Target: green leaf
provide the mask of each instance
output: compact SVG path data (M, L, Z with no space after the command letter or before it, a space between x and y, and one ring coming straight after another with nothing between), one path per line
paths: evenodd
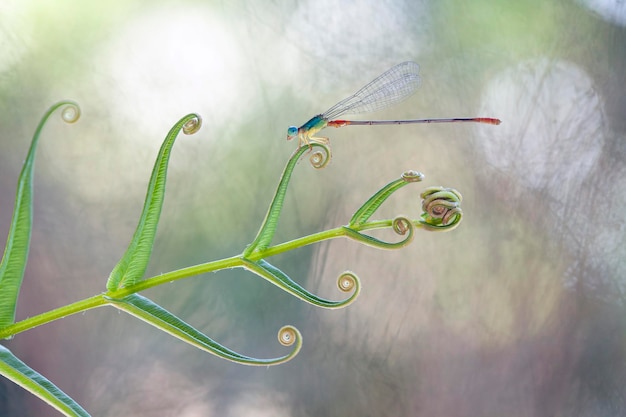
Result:
M321 147L326 152L327 158L331 153L326 146L312 142L309 146L304 146L297 149L290 158L281 176L279 184L262 225L255 239L243 252L243 257L248 257L253 253L267 249L271 243L276 230L279 217L283 206L286 193L291 176L300 157L308 150L310 151L313 147ZM323 168L329 159L324 160L321 156L319 161L315 162L312 157L311 161L315 168ZM315 152L314 157L319 155Z
M0 267L0 329L14 323L16 303L23 278L28 256L32 224L33 180L35 153L43 127L55 111L62 106L67 106L62 114L63 120L69 123L75 122L80 117L80 107L72 101L61 101L50 107L39 122L34 135L18 181L14 210L5 248Z
M278 287L302 300L319 307L332 309L345 307L353 302L359 294L360 290L360 282L356 276L350 273L341 275L338 281L338 286L340 290L344 292L353 291L349 298L338 301L334 301L322 298L310 292L291 279L289 276L263 259L256 261L252 261L247 259L243 259L245 268L264 278ZM346 285L346 280L351 278L351 285Z
M12 381L38 397L62 413L66 416L79 417L89 417L89 414L77 403L47 379L20 360L9 350L5 346L0 346L0 373L8 379Z
M410 219L400 216L394 219L391 223L392 230L400 235L406 235L403 239L397 242L386 242L369 235L364 234L357 230L348 226L344 226L343 229L345 236L358 242L373 247L391 250L402 248L408 245L412 240L414 236L414 224ZM364 225L358 225L354 228Z
M415 171L407 171L402 174L400 179L393 181L382 188L363 204L354 214L349 223L348 227L352 228L355 226L364 224L383 203L395 192L409 183L421 181L423 178L423 174Z
M135 284L143 277L149 261L163 204L169 159L173 145L181 129L186 134L196 133L200 126L200 116L192 113L185 116L174 125L166 137L161 147L153 168L145 199L143 210L138 225L131 241L125 253L110 274L106 286L107 290L112 291Z
M462 211L461 207L462 195L456 190L451 188L439 187L429 187L421 193L422 200L422 208L424 212L421 216L420 225L427 230L436 231L449 231L455 229L460 223L462 219Z
M284 345L296 344L290 353L281 357L269 359L260 359L242 355L216 342L171 313L145 297L135 294L120 299L116 299L109 297L105 297L114 306L193 346L222 358L241 364L267 366L286 362L293 358L300 351L302 344L302 339L300 334L294 327L286 326L279 331L279 341Z

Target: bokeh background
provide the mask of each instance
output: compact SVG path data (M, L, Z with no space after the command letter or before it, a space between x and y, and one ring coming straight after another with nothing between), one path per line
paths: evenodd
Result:
M275 243L346 223L355 209L375 191L410 168L426 174L425 185L453 186L463 194L464 222L451 233L418 232L413 244L398 252L381 251L340 240L312 246L270 260L312 291L337 300L336 277L347 268L360 275L364 290L355 304L340 311L321 310L297 300L246 271L232 270L190 278L144 293L210 336L244 354L268 358L285 354L275 337L280 326L293 323L305 336L300 356L285 365L262 369L232 364L195 349L113 309L99 308L19 334L5 345L97 416L626 416L626 222L626 5L621 0L486 1L439 0L181 1L110 0L106 2L2 0L0 8L0 236L7 236L16 182L37 121L51 103L67 98L79 101L84 115L74 126L53 118L46 128L37 155L32 247L17 314L22 319L103 291L107 275L123 253L136 226L152 165L163 137L174 122L191 111L203 115L204 126L197 135L179 138L172 154L167 193L149 275L238 254L256 234L285 163L296 145L285 141L286 128L325 110L394 64L411 59L421 64L422 87L414 97L372 117L395 118L487 116L502 118L502 126L425 125L328 129L333 148L332 164L320 172L301 162L293 178ZM0 416L57 416L57 412L3 378L0 382ZM419 215L419 185L403 189L384 206L378 216Z

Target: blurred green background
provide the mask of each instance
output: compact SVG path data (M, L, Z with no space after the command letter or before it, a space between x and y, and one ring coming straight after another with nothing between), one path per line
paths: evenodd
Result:
M340 311L321 310L296 300L248 272L236 270L201 276L147 291L146 295L220 342L249 356L269 357L284 354L275 337L280 326L292 323L303 332L304 349L290 364L269 368L253 368L228 363L195 349L111 308L97 309L19 334L5 345L97 416L602 416L626 414L626 252L624 211L626 207L626 7L620 0L540 1L272 1L22 1L2 0L0 16L0 237L8 232L17 178L36 124L49 105L63 98L78 100L84 115L71 127L54 117L45 130L36 161L35 208L32 247L17 312L19 320L103 291L107 275L123 253L136 226L152 165L162 140L174 121L191 111L203 115L204 126L197 135L180 137L173 151L167 193L149 275L237 254L254 238L287 159L296 145L285 141L287 127L323 111L393 65L411 59L421 64L422 86L413 98L372 118L399 118L483 116L503 119L502 126L428 125L327 129L333 148L332 164L319 172L300 162L290 188L275 243L346 223L354 211L376 190L410 168L426 174L425 184L454 187L463 194L464 222L454 232L438 234L419 231L411 246L397 252L380 251L343 240L322 244L271 259L273 263L311 290L337 300L336 277L347 268L358 273L364 285L358 302ZM0 416L57 416L57 412L2 378L0 385ZM379 216L420 215L418 186L405 188L386 204Z

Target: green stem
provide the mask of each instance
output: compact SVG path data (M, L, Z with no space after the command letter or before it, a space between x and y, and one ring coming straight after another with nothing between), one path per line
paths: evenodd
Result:
M26 319L6 327L0 330L0 339L8 338L14 335L61 318L91 309L111 304L105 297L120 299L137 292L166 283L192 276L204 273L211 272L227 268L240 267L243 263L239 256L223 259L193 266L174 271L149 278L131 286L114 291L110 291L93 296L70 304Z
M122 288L118 290L105 292L29 318L15 323L0 330L0 339L8 338L14 335L41 325L84 311L111 304L105 297L120 299L132 294L166 283L197 275L229 268L243 267L245 263L241 255L196 265L148 278L131 286ZM349 237L344 226L331 229L310 235L264 249L251 254L247 259L254 261L269 257L315 243L340 237ZM352 229L358 231L375 229L388 228L392 226L392 220L381 220L364 224Z
M0 339L8 338L14 335L41 325L84 311L99 307L108 304L108 301L103 298L103 294L99 294L73 303L26 319L15 323L0 330Z

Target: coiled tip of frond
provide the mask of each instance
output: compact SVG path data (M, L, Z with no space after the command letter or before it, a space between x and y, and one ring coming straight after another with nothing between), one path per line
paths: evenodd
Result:
M433 230L440 229L450 230L455 227L460 223L462 216L462 212L460 205L462 198L461 194L455 189L439 187L430 187L421 194L423 211L421 224Z
M316 169L322 169L326 167L330 161L331 155L329 148L323 145L318 145L323 148L323 152L318 150L318 151L313 152L309 158L310 164Z
M392 223L392 227L395 233L399 235L403 236L412 231L413 223L409 219L405 217L400 216L393 219Z
M61 112L61 117L64 122L69 123L75 123L80 118L81 114L80 108L77 104L73 103L67 103Z
M191 135L195 133L200 129L202 124L202 120L200 116L198 115L194 115L196 116L189 120L183 125L182 130L182 132L187 135Z
M286 346L290 346L292 345L302 338L300 333L295 327L288 325L281 327L278 333L278 340L281 345Z
M404 172L401 176L401 177L404 181L408 183L413 182L417 182L422 181L425 177L423 173L417 171L411 170L409 170Z
M349 271L344 271L338 278L337 285L340 291L345 292L349 292L353 290L358 284L358 277L353 272Z

